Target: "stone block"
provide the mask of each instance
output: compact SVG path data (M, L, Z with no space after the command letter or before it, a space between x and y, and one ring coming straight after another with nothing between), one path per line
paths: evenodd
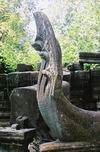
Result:
M68 82L64 81L62 81L62 86L63 92L66 97L70 97L70 84Z
M0 88L0 102L4 100L9 100L9 96L8 89L6 88L5 88L1 90Z
M91 86L92 88L97 87L99 87L100 85L100 70L91 70Z
M16 71L22 72L27 71L33 71L33 68L31 64L18 64L17 67Z
M32 86L34 84L36 84L38 79L38 72L36 71L32 72L13 72L8 74L8 86L11 91L14 87L15 88L19 87Z
M67 66L68 70L72 71L81 70L81 67L79 63L73 63Z
M76 72L71 72L71 88L76 90L79 89L89 88L89 86L90 80L89 82L90 78L90 74L89 71L74 71Z
M69 71L63 71L63 80L66 81L70 83L71 75Z
M5 74L0 74L0 91L5 90L3 89L7 88L7 76L9 75Z
M98 87L93 87L92 90L92 95L93 99L100 100L100 86Z
M28 117L29 121L29 127L36 127L37 120L39 116L39 111L37 102L36 93L37 87L35 84L34 86L24 87L17 88L13 90L10 97L11 105L11 124L17 123L16 122L16 118L18 118L19 116L23 116L21 117L25 116Z
M71 101L73 105L74 103L74 105L83 109L88 110L97 111L97 105L96 101L90 98L86 99L77 97L77 98L74 97L73 99L71 96Z

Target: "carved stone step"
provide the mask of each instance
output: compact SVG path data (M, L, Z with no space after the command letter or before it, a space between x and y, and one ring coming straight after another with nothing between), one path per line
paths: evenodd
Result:
M9 121L3 122L0 121L0 127L9 127L10 126L10 122Z
M0 74L0 91L3 90L5 89L3 88L7 88L7 74Z
M6 105L0 105L0 112L7 112L5 111L10 112L10 106L6 106L8 105L4 106Z
M100 100L100 86L98 87L93 87L92 90L92 95L94 99L99 100Z
M0 112L0 119L5 119L3 118L7 119L5 118L10 118L10 112Z
M6 101L0 100L0 106L5 105L5 106L9 104L9 101Z
M0 104L7 103L9 101L4 100L0 100Z
M8 122L9 121L10 123L10 119L8 118L2 118L1 120L0 118L0 122Z
M0 144L7 143L9 143L9 145L12 145L12 143L16 143L20 144L21 143L25 143L30 144L28 143L32 142L34 136L36 132L35 130L37 130L35 128L27 129L23 129L19 130L11 129L10 127L2 128L1 126L0 131Z
M10 125L10 117L6 118L1 118L0 121L0 127L9 127Z
M5 106L7 107L2 106L4 107L0 107L0 112L9 112L10 111L10 107Z
M5 107L9 107L9 103L10 105L9 101L0 101L0 108Z

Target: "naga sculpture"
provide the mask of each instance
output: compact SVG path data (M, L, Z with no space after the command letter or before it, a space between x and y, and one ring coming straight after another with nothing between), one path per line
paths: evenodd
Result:
M34 15L36 21L37 31L35 42L33 46L38 52L42 59L43 60L41 65L38 79L38 83L37 96L39 108L44 120L50 129L52 135L54 139L58 139L57 138L61 141L99 141L100 139L100 112L90 111L79 108L74 105L70 102L69 98L65 97L62 90L62 78L63 74L62 65L62 60L61 49L59 44L56 38L52 27L46 15L41 12L35 12Z

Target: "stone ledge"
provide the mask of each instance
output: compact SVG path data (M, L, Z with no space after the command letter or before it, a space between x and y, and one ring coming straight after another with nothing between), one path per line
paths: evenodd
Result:
M24 129L18 130L12 129L9 127L5 127L7 128L0 127L0 143L12 143L13 140L13 143L20 143L25 142L32 141L33 138L35 134L35 128L28 129Z
M89 142L75 142L63 143L49 142L50 143L45 143L40 145L40 152L97 152L97 151L99 152L100 150L100 142L91 143Z
M32 85L37 83L38 77L38 71L32 71L34 72L30 71L25 71L27 72L13 72L8 74L8 83L9 89L11 89L19 87L32 86Z

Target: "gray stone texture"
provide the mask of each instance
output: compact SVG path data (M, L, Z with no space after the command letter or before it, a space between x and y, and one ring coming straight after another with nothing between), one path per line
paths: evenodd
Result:
M0 74L0 91L5 90L3 89L7 88L7 76L9 75L5 74Z
M30 125L26 127L36 127L37 120L39 116L39 111L37 103L36 92L37 86L35 85L36 86L23 87L17 88L13 90L10 97L11 103L11 124L17 123L16 122L16 118L18 118L20 116L27 116L29 120L28 125Z
M38 72L36 71L34 72L13 72L8 74L8 83L9 89L11 89L19 87L32 86L32 85L37 83L38 76Z
M33 69L32 65L28 64L18 64L17 67L16 71L22 72L27 71L33 71Z

